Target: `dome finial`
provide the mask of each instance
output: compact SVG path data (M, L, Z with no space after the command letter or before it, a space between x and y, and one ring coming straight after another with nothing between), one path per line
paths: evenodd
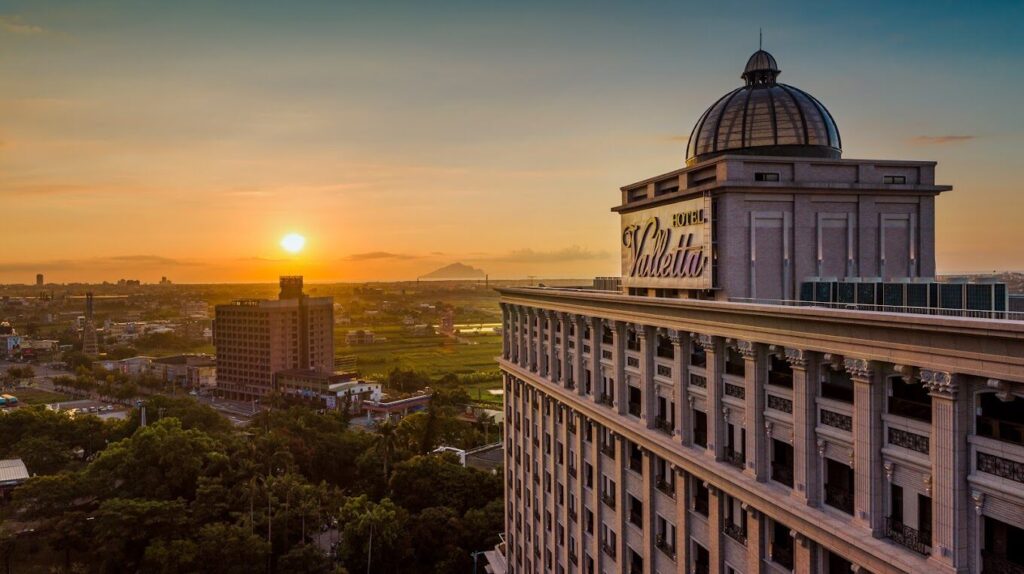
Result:
M749 59L741 76L746 82L747 86L754 85L774 84L777 77L780 73L776 60L772 55L762 49L758 49Z
M763 29L759 27L759 51L763 51Z

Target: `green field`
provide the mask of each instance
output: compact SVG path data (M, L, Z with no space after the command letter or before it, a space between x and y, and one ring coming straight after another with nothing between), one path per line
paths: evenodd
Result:
M501 337L497 335L469 335L458 339L436 335L416 336L408 334L402 327L395 326L371 327L378 338L385 337L386 341L365 345L343 346L345 332L350 328L339 328L335 339L342 343L337 350L338 355L356 355L359 372L368 375L383 375L395 368L420 371L432 377L438 377L448 373L464 376L474 373L487 373L497 380L498 376L496 357L501 353Z
M29 406L72 400L69 396L64 394L31 388L18 389L14 392L8 393L18 398L19 404Z

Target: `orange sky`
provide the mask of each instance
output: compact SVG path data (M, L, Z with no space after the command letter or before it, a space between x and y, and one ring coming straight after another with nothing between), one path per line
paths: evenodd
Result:
M938 261L940 272L1024 268L1018 217L1024 206L1016 167L1024 126L1017 99L1021 41L1008 22L1020 21L1020 7L1009 5L984 13L949 6L919 14L883 4L851 14L821 6L813 14L796 6L752 10L725 21L710 8L655 4L588 11L531 4L458 3L357 5L303 2L287 9L274 3L190 2L164 7L114 1L93 3L15 2L0 20L0 205L5 230L0 282L32 282L37 271L56 282L170 278L176 282L273 280L280 273L302 273L312 280L409 279L456 261L482 268L495 277L617 275L617 218L607 210L619 200L618 186L681 167L691 125L718 96L734 87L761 25L785 80L814 94L830 108L842 132L845 156L938 160L938 181L957 187L938 202ZM277 241L289 231L307 236L307 249L297 258L282 252ZM884 27L909 18L920 26L912 31ZM682 19L701 33L678 34Z

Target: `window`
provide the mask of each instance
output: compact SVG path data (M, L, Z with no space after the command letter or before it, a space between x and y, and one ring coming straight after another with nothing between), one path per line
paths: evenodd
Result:
M888 413L895 415L915 419L930 423L932 418L931 401L931 396L923 384L909 384L903 381L902 377L889 377L890 382L888 404Z
M903 490L900 486L893 484L890 489L890 506L891 504L890 518L895 522L902 523L904 519L904 505Z
M701 480L694 478L693 499L693 508L695 512L706 517L709 516L709 491L708 489Z
M634 472L641 473L643 472L643 456L640 446L628 440L629 450L629 469Z
M906 184L906 176L898 175L883 175L883 184Z
M829 367L825 367L826 372L821 385L821 396L826 398L848 403L854 403L853 397L854 393L852 378L845 370L836 370Z
M629 521L633 524L640 528L643 528L643 504L639 499L629 494Z
M774 520L772 529L770 533L771 537L771 545L769 549L771 560L777 564L792 571L793 567L793 540L791 536L789 527Z
M980 394L978 413L976 417L976 431L978 435L1002 441L1020 444L1024 444L1024 401L1015 397L1008 401L1002 401L993 393Z
M694 444L707 449L707 434L708 430L707 423L707 415L702 411L694 410L693 415L693 440Z
M705 350L701 345L695 344L690 347L692 348L690 360L690 364L695 367L706 368L707 364L707 359Z
M846 513L852 515L854 510L854 470L846 465L830 459L826 459L825 503Z
M633 416L639 417L641 415L642 405L641 407L642 399L642 393L640 389L632 385L628 385L628 413Z
M741 377L745 376L745 360L736 348L728 347L726 352L725 371L727 374Z
M793 486L793 447L786 442L775 439L772 439L772 448L771 479L792 488Z
M780 174L776 172L755 172L755 181L766 182L780 182Z

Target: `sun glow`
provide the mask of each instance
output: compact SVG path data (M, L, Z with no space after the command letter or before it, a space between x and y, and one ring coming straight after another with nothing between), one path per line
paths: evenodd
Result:
M306 240L303 236L296 233L289 233L281 239L280 244L283 249L291 253L298 253L303 249Z

